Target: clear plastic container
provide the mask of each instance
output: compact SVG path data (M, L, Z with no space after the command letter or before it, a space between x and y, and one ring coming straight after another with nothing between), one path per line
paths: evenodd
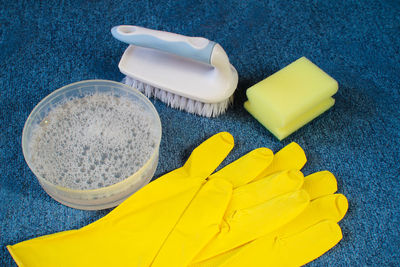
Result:
M44 190L54 199L63 204L77 209L96 210L108 208L116 206L150 181L154 174L158 163L159 147L162 132L160 119L156 110L149 100L137 90L126 85L117 82L104 80L88 80L70 84L55 91L43 99L33 110L29 116L25 124L22 136L22 147L24 156L27 163L30 168L36 176ZM120 181L111 185L106 186L93 189L82 190L65 187L52 183L37 171L32 161L32 149L31 145L33 132L47 117L49 113L56 107L64 103L96 93L104 93L111 94L116 97L124 97L130 99L142 107L143 112L149 113L151 129L156 136L156 143L149 159L134 173Z

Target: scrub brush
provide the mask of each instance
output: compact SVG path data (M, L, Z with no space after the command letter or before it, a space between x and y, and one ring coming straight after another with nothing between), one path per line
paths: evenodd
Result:
M201 37L189 37L177 34L134 26L122 25L111 28L112 35L117 39L130 45L123 54L119 64L120 71L126 75L123 82L141 91L148 97L155 97L172 107L202 116L209 117L215 117L225 112L233 100L233 95L238 83L238 75L236 69L230 64L229 59L222 47L217 43Z

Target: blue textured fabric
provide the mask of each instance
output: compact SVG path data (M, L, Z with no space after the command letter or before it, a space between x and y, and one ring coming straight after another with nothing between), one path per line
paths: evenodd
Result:
M156 172L156 177L181 165L194 147L211 135L221 131L230 131L235 138L236 146L224 164L257 147L266 146L276 151L292 141L298 142L305 150L309 160L304 170L305 174L327 169L336 175L340 192L348 197L350 205L348 214L340 224L344 234L343 240L326 254L309 264L309 266L398 266L400 259L400 171L399 167L400 125L399 102L400 88L400 5L398 1L369 0L351 1L243 1L239 0L213 1L125 1L44 1L10 1L2 0L0 6L0 175L0 266L11 266L15 264L4 246L39 236L83 226L105 215L110 210L96 211L82 211L66 207L53 200L44 192L24 160L21 148L21 136L24 123L30 112L39 101L56 89L73 82L88 79L106 79L120 81L123 77L117 66L126 45L114 39L109 31L114 25L131 24L188 35L205 37L222 44L239 74L239 83L233 107L224 115L214 119L202 118L169 108L159 101L152 100L161 117L163 132L159 165ZM339 87L334 107L280 143L243 109L244 90L302 56L306 56L338 81Z

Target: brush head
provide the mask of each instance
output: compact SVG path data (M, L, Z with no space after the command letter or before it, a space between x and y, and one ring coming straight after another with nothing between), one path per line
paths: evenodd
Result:
M202 116L209 117L215 117L225 112L228 107L232 102L232 98L238 82L238 74L235 68L231 65L228 57L221 45L207 39L198 37L190 37L177 34L153 30L131 25L120 25L112 29L112 33L115 38L126 43L130 44L123 54L118 66L121 72L127 76L123 82L141 91L148 97L152 96L158 98L172 107Z
M173 108L185 111L189 113L195 114L200 116L209 117L216 117L226 112L228 108L233 102L233 94L225 100L219 102L213 103L206 103L175 94L142 82L133 78L133 77L126 76L122 82L138 90L148 97L154 97L160 100L165 103L169 106Z

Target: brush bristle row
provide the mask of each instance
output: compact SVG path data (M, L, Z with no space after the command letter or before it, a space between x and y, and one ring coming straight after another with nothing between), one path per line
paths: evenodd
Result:
M198 101L174 94L152 86L141 82L137 80L127 76L123 80L122 82L137 89L141 92L148 97L154 97L159 99L171 107L191 113L206 117L216 117L224 113L227 109L233 102L233 95L227 99L223 101L216 103L205 103Z

